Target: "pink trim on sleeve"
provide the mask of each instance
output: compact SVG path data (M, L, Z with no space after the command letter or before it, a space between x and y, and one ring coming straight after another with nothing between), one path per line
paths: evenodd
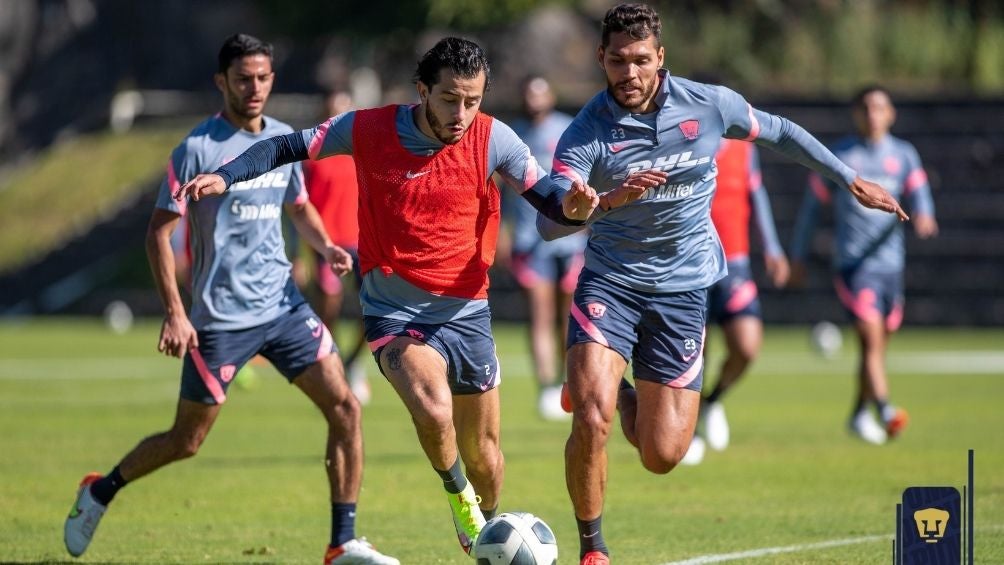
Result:
M308 147L308 154L311 160L317 160L322 148L331 124L331 120L329 120L318 127Z
M754 114L752 106L749 104L747 104L748 110L748 114L750 121L750 126L749 135L742 140L746 141L753 141L758 138L760 131L760 125Z
M928 180L926 172L921 168L915 169L908 175L904 184L905 192L910 193L927 184Z
M523 192L530 189L538 183L539 179L537 174L539 165L533 155L529 155L526 161L523 182Z
M584 182L582 178L574 168L555 157L552 164L552 171L556 172L561 175L573 181L582 183Z
M189 351L195 366L206 387L218 405L225 402L226 396L222 388L206 364L203 358L197 348L193 348Z

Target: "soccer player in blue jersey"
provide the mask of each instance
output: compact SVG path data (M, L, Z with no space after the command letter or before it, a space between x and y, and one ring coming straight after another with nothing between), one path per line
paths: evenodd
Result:
M226 39L219 53L215 82L223 97L223 111L199 124L172 153L148 229L146 249L166 314L157 348L164 354L184 359L175 421L169 430L146 437L105 476L93 472L85 477L65 524L64 541L73 557L85 552L106 509L120 488L173 462L195 456L219 414L235 374L257 353L265 357L321 410L328 424L326 463L330 492L333 531L323 562L383 565L397 565L399 560L380 554L364 539L356 537L354 527L363 463L360 407L349 390L330 332L306 303L293 282L281 232L281 214L285 209L302 238L320 253L339 276L352 269L351 255L332 244L314 207L308 202L299 164L283 166L270 173L234 185L224 198L187 202L171 198L180 185L200 173L218 168L260 139L293 131L289 126L263 114L273 83L272 46L249 35L237 34ZM189 224L193 253L192 312L186 316L175 277L171 235L183 217Z
M908 421L907 411L890 404L885 363L885 354L890 335L898 329L903 315L904 230L900 224L860 205L827 179L812 174L796 224L791 251L796 282L801 283L805 274L804 260L808 253L813 228L822 205L833 204L835 230L833 259L834 283L838 297L850 315L861 346L855 402L848 424L849 431L869 443L882 444L902 431ZM938 230L930 188L917 152L911 144L890 134L896 115L889 93L878 85L862 89L852 100L852 116L858 134L839 141L832 149L839 158L908 204L913 215L913 227L918 237L926 239L935 236ZM881 424L871 414L869 407L874 407Z
M492 179L496 174L555 223L581 225L595 210L600 200L590 186L575 182L567 191L547 176L527 147L505 123L479 111L491 76L487 59L481 47L466 39L447 37L440 41L420 59L414 79L421 103L350 111L306 130L261 141L212 174L199 175L176 192L193 199L220 194L275 167L301 160L351 154L355 159L359 184L359 254L363 283L360 294L367 340L380 368L410 412L421 446L446 490L458 539L464 551L469 554L487 518L497 511L505 463L500 449L499 364L491 331L487 292L489 267L493 264L499 224L499 190ZM651 185L644 174L614 190L608 200L624 199Z
M570 417L561 407L561 382L558 377L564 373L564 342L567 331L567 315L572 293L582 265L585 234L579 234L553 241L543 241L535 227L537 212L528 202L515 196L515 191L504 191L503 217L511 227L509 267L527 297L530 325L529 338L534 371L539 387L537 406L539 415L546 420L564 420ZM523 116L512 123L512 129L529 147L538 164L549 172L554 150L561 135L572 120L570 116L554 109L556 98L547 80L540 76L529 76L522 82Z
M641 4L622 4L610 9L604 17L598 59L606 75L607 89L595 96L579 113L557 146L551 177L564 186L587 181L600 195L600 211L588 219L590 230L584 267L574 296L569 324L567 389L573 412L572 430L565 450L566 480L580 534L580 563L594 565L610 563L600 526L606 479L606 445L618 403L625 435L638 448L643 466L653 473L666 474L678 464L690 444L698 412L702 378L707 288L726 275L726 258L708 213L715 188L715 156L722 137L748 140L780 152L832 179L866 206L907 217L894 199L880 186L862 179L804 130L789 120L754 109L735 91L671 76L665 69L659 16L651 7ZM663 171L669 179L632 200L606 192L651 168ZM545 237L556 237L577 229L537 221ZM636 388L619 386L630 359Z

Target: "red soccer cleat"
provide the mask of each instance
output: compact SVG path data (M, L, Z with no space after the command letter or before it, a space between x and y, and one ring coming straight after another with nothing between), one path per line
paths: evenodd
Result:
M909 415L903 408L896 408L893 417L885 422L886 431L889 438L894 438L905 429L909 422Z
M609 557L605 554L599 551L592 551L587 553L580 561L580 565L610 565Z

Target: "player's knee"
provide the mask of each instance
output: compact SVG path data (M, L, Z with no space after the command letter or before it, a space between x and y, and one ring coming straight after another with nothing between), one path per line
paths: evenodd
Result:
M640 452L642 463L645 469L654 474L666 474L676 467L686 452L686 446L678 445L674 443L665 444L654 444L651 442L644 442L641 447Z
M335 402L325 415L330 425L337 428L342 429L356 426L361 418L361 408L356 398L350 393L344 397Z
M612 423L612 418L603 411L599 405L591 402L587 402L578 407L574 414L573 420L573 433L589 438L604 440L609 434Z
M189 435L171 434L169 437L170 452L174 460L179 460L194 457L198 452L204 440L205 435Z
M412 414L413 421L418 428L428 433L442 434L449 430L452 426L452 410L450 406L437 403L432 404L423 404L418 410L414 410Z

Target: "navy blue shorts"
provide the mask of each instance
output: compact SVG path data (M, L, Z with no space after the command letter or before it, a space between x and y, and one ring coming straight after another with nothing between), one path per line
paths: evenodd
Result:
M749 263L745 261L729 262L727 276L713 285L708 290L708 320L721 324L733 318L741 316L752 316L761 319L761 309L758 297L758 290L753 278Z
M902 272L884 273L870 272L858 269L842 272L833 280L838 297L852 318L868 322L883 321L888 332L894 332L900 327L903 317L904 293Z
M206 404L222 404L226 399L226 392L235 375L250 359L259 354L268 359L285 378L291 382L311 365L337 351L330 333L307 303L301 303L290 311L267 323L251 328L232 331L220 331L204 330L198 332L199 347L187 353L184 360L180 394L182 398Z
M381 351L390 341L399 336L408 336L430 346L440 353L447 362L447 375L452 394L459 395L482 393L498 386L501 380L500 367L491 330L491 317L489 308L476 314L441 324L424 324L366 315L363 320L367 340L379 367Z
M583 265L583 254L580 252L568 254L561 254L543 251L532 251L528 253L515 253L512 257L512 271L518 283L524 288L530 288L542 282L553 283L567 293L573 292Z
M624 286L585 270L580 277L571 307L567 347L580 343L594 342L615 350L626 360L633 363L634 378L659 383L673 387L700 391L703 380L703 356L707 294L707 289L675 293L647 293Z

